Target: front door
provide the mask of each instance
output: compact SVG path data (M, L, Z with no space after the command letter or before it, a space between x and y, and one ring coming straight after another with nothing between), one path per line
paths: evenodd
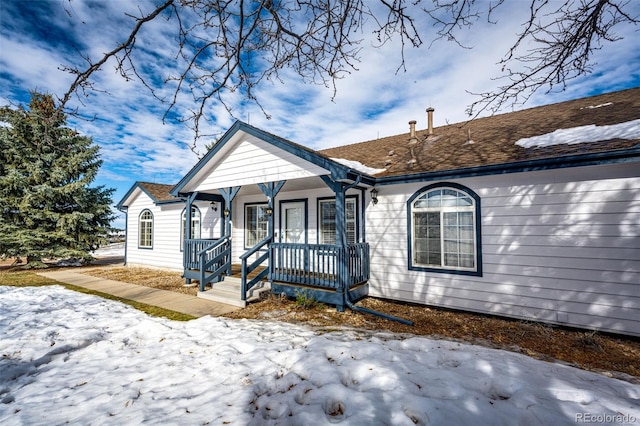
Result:
M280 241L286 243L299 243L303 244L307 242L307 234L306 207L305 202L299 202L284 202L281 204Z

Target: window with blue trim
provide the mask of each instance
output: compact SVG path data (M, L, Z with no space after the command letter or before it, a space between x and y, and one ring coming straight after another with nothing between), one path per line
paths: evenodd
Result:
M330 199L319 199L319 212L318 216L319 224L319 228L318 239L320 244L336 244L336 204L335 198ZM346 228L347 244L355 244L357 241L357 231L358 227L357 214L357 197L350 196L346 198L345 202L346 206L345 218L346 222Z
M254 204L245 206L245 247L249 248L253 247L263 240L268 237L268 227L269 223L268 204L264 203L265 204Z
M200 210L196 207L192 205L191 212L191 232L190 239L200 239L201 235L201 215ZM180 248L182 251L184 246L184 238L186 231L186 208L182 210L181 223Z
M147 209L142 211L139 217L139 237L138 248L152 248L153 234L153 213Z
M461 273L477 275L481 275L480 224L480 199L473 191L456 184L441 184L427 186L414 195L408 202L410 229L409 254L410 269Z

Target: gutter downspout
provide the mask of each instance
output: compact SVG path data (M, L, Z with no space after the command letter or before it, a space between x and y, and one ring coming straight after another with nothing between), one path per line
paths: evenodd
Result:
M128 228L128 207L119 210L125 213L125 234L124 249L123 266L127 266L127 261L128 241L128 235L129 237Z
M373 310L367 308L361 307L354 305L350 298L349 290L347 285L343 282L343 285L341 285L343 294L343 299L347 307L353 311L361 312L370 314L394 321L399 322L403 324L412 326L415 324L411 321L407 320ZM361 175L358 175L356 181L344 187L342 190L345 194L350 189L356 186L360 183L361 179ZM341 237L346 239L346 236ZM345 277L342 277L343 281ZM344 243L343 248L344 250Z

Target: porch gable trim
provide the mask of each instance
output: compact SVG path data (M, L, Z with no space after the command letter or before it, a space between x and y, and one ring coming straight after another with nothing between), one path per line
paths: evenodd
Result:
M328 158L312 150L296 144L249 125L240 121L236 121L232 126L203 158L199 160L193 168L171 189L170 194L174 196L179 196L183 191L186 186L220 151L238 132L244 132L278 148L329 171L331 175L334 179L342 179L354 181L359 177L363 183L371 185L375 182L374 178Z

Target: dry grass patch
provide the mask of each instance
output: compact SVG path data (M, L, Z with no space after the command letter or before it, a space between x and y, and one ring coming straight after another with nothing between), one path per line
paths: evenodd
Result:
M147 268L115 266L105 266L79 270L81 273L93 276L140 285L153 288L187 294L195 296L198 291L198 286L185 287L185 281L179 272Z

